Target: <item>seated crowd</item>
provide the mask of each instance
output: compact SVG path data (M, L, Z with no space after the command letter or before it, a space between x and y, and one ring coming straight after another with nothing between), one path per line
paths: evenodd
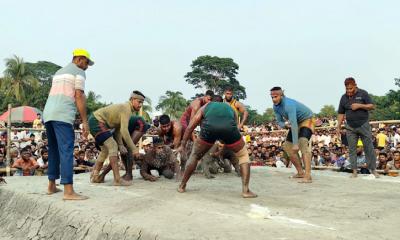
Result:
M248 145L248 151L253 166L266 166L282 168L289 168L293 167L287 155L282 149L282 143L286 137L286 132L278 129L277 125L273 123L269 123L265 125L257 126L251 125L245 126L243 136ZM30 133L26 131L20 131L14 130L11 135L11 141L12 141L10 153L11 161L11 167L16 169L14 175L24 176L37 175L46 175L47 171L47 162L48 158L47 141L44 132L35 131ZM349 171L349 157L346 138L344 131L339 138L335 133L335 120L331 119L317 119L318 125L322 127L317 130L313 135L311 139L312 149L312 166L334 167L342 171ZM400 129L398 125L380 125L378 126L372 126L373 137L377 160L377 169L387 174L392 170L400 170ZM76 173L90 171L100 153L94 142L93 138L86 140L81 139L77 132L74 150L74 165ZM359 141L357 152L357 160L360 173L369 173L368 171L361 141ZM6 132L0 132L0 169L6 167ZM150 137L144 144L144 148L141 152L143 156L142 159L147 158L146 153L154 155L153 150L160 148L159 143L153 145ZM151 176L149 170L150 165L146 164L141 174L147 180L155 180ZM154 125L147 133L154 134ZM168 164L168 168L174 168L173 164ZM0 172L0 176L4 175L4 172ZM75 127L79 130L79 124ZM121 163L120 167L125 168ZM223 164L225 159L221 159ZM171 159L171 163L175 161ZM164 171L165 175L169 175ZM139 160L138 165L141 165Z

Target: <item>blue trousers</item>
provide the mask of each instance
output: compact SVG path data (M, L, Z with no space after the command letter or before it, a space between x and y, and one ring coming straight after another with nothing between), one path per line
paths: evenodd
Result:
M61 177L60 184L73 184L73 156L74 140L75 136L72 124L67 123L58 121L50 121L45 123L46 130L48 141L48 179L53 180L60 179L60 173Z

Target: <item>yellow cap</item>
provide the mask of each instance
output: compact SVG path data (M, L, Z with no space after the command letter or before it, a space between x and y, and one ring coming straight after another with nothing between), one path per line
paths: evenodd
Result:
M92 66L94 63L90 57L90 56L89 52L84 49L76 49L73 51L73 55L74 57L77 56L82 56L86 57L89 61L89 65Z
M357 147L363 147L363 143L361 139L359 138L357 143Z

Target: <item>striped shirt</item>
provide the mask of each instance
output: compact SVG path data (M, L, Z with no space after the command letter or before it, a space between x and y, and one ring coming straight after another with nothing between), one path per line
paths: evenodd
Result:
M71 63L59 70L58 70L54 76L52 81L52 85L43 113L43 117L45 122L52 121L59 121L72 124L74 123L76 111L75 98L75 90L80 90L84 91L85 81L86 76L84 71L78 67L73 63Z

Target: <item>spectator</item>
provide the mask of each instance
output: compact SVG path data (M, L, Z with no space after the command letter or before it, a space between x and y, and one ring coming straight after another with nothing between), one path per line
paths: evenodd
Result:
M388 137L385 133L384 129L380 129L379 132L376 137L377 141L377 148L380 150L384 150L386 145L389 143L388 138Z
M319 161L319 164L325 166L330 166L332 165L331 152L330 154L329 150L326 149L322 151L321 157Z
M387 161L387 154L385 152L381 152L379 155L378 159L378 163L377 168L379 170L384 170L386 169Z
M41 114L39 113L37 113L37 118L33 121L33 125L32 127L36 129L41 128L42 128L43 125L42 122Z
M81 150L78 153L78 157L76 161L77 165L81 167L83 166L84 167L92 167L94 164L90 162L85 159L85 151Z
M5 168L6 166L5 157L3 152L0 152L0 168Z
M18 170L16 173L16 175L23 176L31 176L34 174L35 168L36 170L39 166L37 162L31 157L31 155L30 151L26 148L25 148L21 150L21 158L16 161L12 166L13 168L17 168Z
M40 152L40 156L41 156L37 161L37 162L39 166L38 171L37 170L38 174L36 175L47 175L48 163L48 150L46 148L42 148Z
M390 170L400 170L400 151L397 150L393 152L393 160L387 163L386 168L386 172L388 172Z

